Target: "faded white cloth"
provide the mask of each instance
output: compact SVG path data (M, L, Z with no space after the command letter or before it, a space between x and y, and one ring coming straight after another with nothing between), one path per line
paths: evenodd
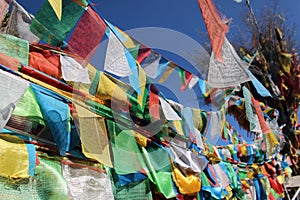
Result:
M233 47L227 39L226 36L224 42L222 49L222 53L224 61L224 63L220 62L217 60L212 52L210 60L208 75L208 84L210 87L221 88L234 87L242 83L252 80L249 74L247 71L248 64L243 61L238 55Z
M26 81L21 78L18 77L9 73L0 70L0 92L1 96L0 107L0 130L4 129L3 128L7 123L10 118L12 113L19 101L25 93L27 89L29 86L29 82Z
M109 31L109 39L107 48L106 53L106 55L104 63L104 70L111 73L121 77L125 77L130 75L133 73L132 72L127 59L124 48L122 44L113 32Z
M63 175L66 180L68 188L68 195L71 199L75 200L79 200L83 199L88 200L101 199L114 200L111 183L109 178L107 174L88 168L76 166L76 165L72 166L72 164L66 164L62 163L62 171Z
M159 97L159 98L163 112L167 120L173 121L174 120L181 120L181 116L180 118L178 115L173 109L168 102L166 102L163 98Z
M61 55L60 58L62 74L63 79L67 81L82 82L80 83L90 84L91 82L89 78L88 69L89 68L85 68L82 66L74 59L72 57L66 56Z
M30 27L33 17L30 13L29 13L19 4L15 1L12 1L11 13L8 22L8 24L5 30L5 33L16 36L17 37L26 40L30 42L35 42L39 41L39 38L30 31Z

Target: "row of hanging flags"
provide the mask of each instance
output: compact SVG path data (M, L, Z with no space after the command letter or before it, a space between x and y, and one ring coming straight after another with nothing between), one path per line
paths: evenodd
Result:
M226 37L228 26L219 16L211 0L198 0L199 4L212 46L212 51L206 80L188 71L132 38L128 35L102 18L91 4L83 0L47 0L34 17L28 13L16 1L2 0L0 14L3 24L0 39L0 83L2 99L0 103L0 129L4 132L0 136L2 156L0 162L0 176L14 178L36 177L45 187L49 184L53 185L52 195L59 195L64 198L88 198L104 196L108 199L150 199L154 198L171 199L222 199L279 199L284 196L283 183L291 173L292 158L280 154L279 142L284 140L276 121L277 111L256 101L248 89L248 83L251 82L261 96L271 97L271 93L247 70L249 64L241 60ZM182 92L187 88L199 87L205 96L210 95L213 104L219 108L216 112L187 107L165 98L150 80L160 77L160 82L164 82L175 69L179 74ZM247 143L226 119L227 110L233 106L241 110L249 123L249 131L256 134L254 142ZM105 34L108 40L104 64L104 72L98 70L90 63ZM23 190L18 195L33 195L40 185L22 184ZM57 178L45 181L39 173L43 168L47 169L52 168ZM13 189L7 189L1 181L0 191L4 195L17 195ZM220 138L227 140L229 144L224 146L216 146ZM87 180L86 176L97 179L98 188ZM120 81L115 77L128 77L130 85ZM240 84L243 97L237 96L235 92ZM10 14L5 15L10 4ZM86 180L83 185L78 183L82 180Z

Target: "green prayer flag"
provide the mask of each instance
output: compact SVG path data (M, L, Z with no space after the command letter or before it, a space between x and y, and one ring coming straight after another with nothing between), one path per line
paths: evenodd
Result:
M112 188L115 200L122 200L126 199L135 200L152 200L152 194L150 186L149 179L145 179L141 181L131 183L124 185L126 186L121 186L119 182L118 177L114 169L110 169L109 168L108 173L110 176L112 184Z
M167 199L175 197L176 195L173 188L172 176L170 162L168 155L162 148L156 148L148 145L146 148L142 147L143 157L145 161L146 167L145 165L145 170L147 173L149 178L155 185L159 192L163 194Z
M244 97L245 99L245 103L246 115L250 125L250 130L251 130L255 129L256 125L255 126L254 116L252 108L251 94L249 90L244 86L242 88Z
M45 122L38 103L33 92L31 88L29 87L23 96L20 100L13 112L13 115L21 116L23 117L27 117L36 122L42 125L45 125Z
M11 35L1 33L0 36L0 52L9 56L17 59L22 63L26 65L28 65L29 51L29 42L26 40L21 39Z
M48 1L45 2L32 21L30 28L31 31L41 39L46 42L51 44L53 46L59 46L63 40L67 37L67 35L72 29L75 25L84 11L84 7L76 3L72 0L63 0L62 3L62 16L61 20L58 19L52 7Z
M132 130L127 130L116 123L112 121L108 120L107 121L107 127L110 138L111 145L114 159L113 164L114 168L118 174L124 174L135 173L142 169L143 169L143 165L141 157L141 153L138 145L135 138Z

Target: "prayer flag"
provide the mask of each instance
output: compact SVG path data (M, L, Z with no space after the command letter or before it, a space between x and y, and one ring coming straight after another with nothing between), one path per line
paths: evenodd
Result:
M54 11L58 19L61 20L62 14L62 0L48 0Z
M154 87L155 86L151 84L149 92L150 92L149 101L149 112L153 118L160 119L160 110L159 99L158 95L155 90Z
M53 46L60 46L67 36L67 35L72 29L84 11L83 7L72 0L62 0L62 13L61 20L59 20L52 7L49 1L45 1L42 7L37 13L32 21L30 28L32 32L45 42L49 43Z
M85 63L89 63L91 60L97 49L97 48L101 41L104 35L106 29L106 25L105 23L99 15L95 12L91 6L88 6L88 7L86 11L80 19L78 23L69 40L66 48L71 52L76 54L83 58Z
M168 64L162 76L159 81L159 83L163 83L171 74L175 69L176 67L177 66L173 63L168 63Z
M263 134L267 134L267 133L271 132L271 130L268 126L264 118L262 111L260 107L260 105L258 101L253 98L255 97L251 97L251 99L255 109L259 122L261 129Z
M224 23L218 14L218 12L214 5L212 0L198 0L198 3L200 7L202 14L208 33L214 54L219 62L223 62L222 53L222 48L224 41L225 36L228 30L228 26Z
M208 84L210 87L221 88L234 87L240 84L251 80L251 78L247 71L247 69L248 65L243 61L240 58L226 37L222 48L224 62L219 62L215 57L214 53L212 53L209 66L208 79Z
M1 0L0 3L0 22L2 25L2 22L8 10L9 6L11 0Z
M254 130L256 125L255 125L253 112L252 107L251 98L251 94L249 90L244 86L242 88L244 99L245 97L245 103L246 115L250 125L250 131L253 131Z
M15 1L12 1L12 5L11 12L8 22L8 23L5 29L5 33L9 34L28 41L31 42L38 42L39 38L32 33L30 31L30 27L33 17L32 15L27 12L24 8Z
M178 115L170 105L170 104L161 97L159 97L159 98L163 112L167 120L171 121L176 120L181 120L181 119Z

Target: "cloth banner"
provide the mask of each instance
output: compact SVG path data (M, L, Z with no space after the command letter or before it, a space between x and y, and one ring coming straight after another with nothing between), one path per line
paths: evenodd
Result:
M170 105L170 104L161 97L159 97L159 98L163 112L167 120L173 121L174 120L181 120L181 116L180 118L178 115Z
M29 42L25 40L9 35L5 34L0 34L0 52L9 56L17 59L22 63L26 65L28 65L29 47Z
M0 22L2 25L2 22L8 10L9 6L11 0L2 0L0 3Z
M51 131L53 137L59 150L60 155L64 156L69 149L70 141L70 109L67 103L69 102L67 99L60 95L42 87L31 83L31 88L32 88L36 97L40 107L43 115Z
M157 77L157 73L161 56L155 52L153 52L151 51L150 55L145 59L142 65L143 68L148 77L155 79Z
M92 200L101 198L107 200L114 200L112 188L110 180L108 176L104 171L100 171L99 169L95 169L91 167L82 165L82 164L73 163L70 161L62 161L62 172L63 176L66 180L68 188L68 194L69 198L74 199L79 199Z
M251 80L251 78L248 72L247 71L247 64L243 61L240 58L226 37L222 48L224 63L218 61L215 57L214 53L212 53L209 66L208 79L208 84L210 87L221 88L234 87L240 84Z
M250 125L250 131L253 131L255 129L256 125L254 120L254 116L252 108L251 98L251 94L249 90L244 86L242 88L244 99L245 97L245 103L246 115Z
M89 79L88 68L84 68L74 59L68 56L65 56L61 55L60 58L61 67L62 75L63 79L67 81L81 82L82 83L89 84L91 83L90 79Z
M223 61L222 54L222 48L224 41L225 36L229 28L228 27L222 20L218 14L218 12L214 5L212 0L198 0L198 3L200 7L202 14L208 33L212 47L213 52L216 57L218 61L222 62Z
M30 26L33 18L33 16L27 12L24 8L15 1L12 1L12 5L11 12L8 23L7 27L5 29L5 33L8 34L12 35L30 42L38 42L39 38L33 34L30 30Z
M121 77L125 77L131 75L132 73L130 64L128 62L126 55L125 50L122 44L113 32L108 29L109 30L105 33L108 35L109 39L104 63L104 70L113 74ZM128 52L127 52L127 53L131 54Z
M28 178L29 176L29 158L27 148L25 143L20 139L17 136L3 135L1 136L0 137L0 149L1 153L0 162L0 175L3 176L11 178Z
M31 46L30 48L29 61L29 65L34 68L42 72L59 80L61 79L61 74L62 74L61 70L60 55L53 52L49 50L40 48L39 47Z
M71 36L66 48L71 52L76 54L80 56L81 58L85 59L85 62L89 63L91 60L97 49L97 48L101 41L104 35L106 29L106 25L102 19L100 17L92 8L93 7L88 6L87 10L81 18Z
M49 2L50 1L45 1L42 7L37 13L32 21L30 28L33 34L37 35L38 37L52 46L60 46L74 26L84 11L84 8L72 0L62 0L62 15L61 20L59 20L52 7Z
M108 137L106 129L105 122L103 118L84 108L76 104L76 110L79 120L79 124L75 124L78 126L80 133L80 137L83 153L83 154L89 158L93 158L99 162L104 164L109 167L112 167L112 163L110 154L110 150Z
M24 94L29 86L28 82L18 77L4 71L0 70L0 92L2 99L0 102L0 131L5 126L9 119L13 111Z

